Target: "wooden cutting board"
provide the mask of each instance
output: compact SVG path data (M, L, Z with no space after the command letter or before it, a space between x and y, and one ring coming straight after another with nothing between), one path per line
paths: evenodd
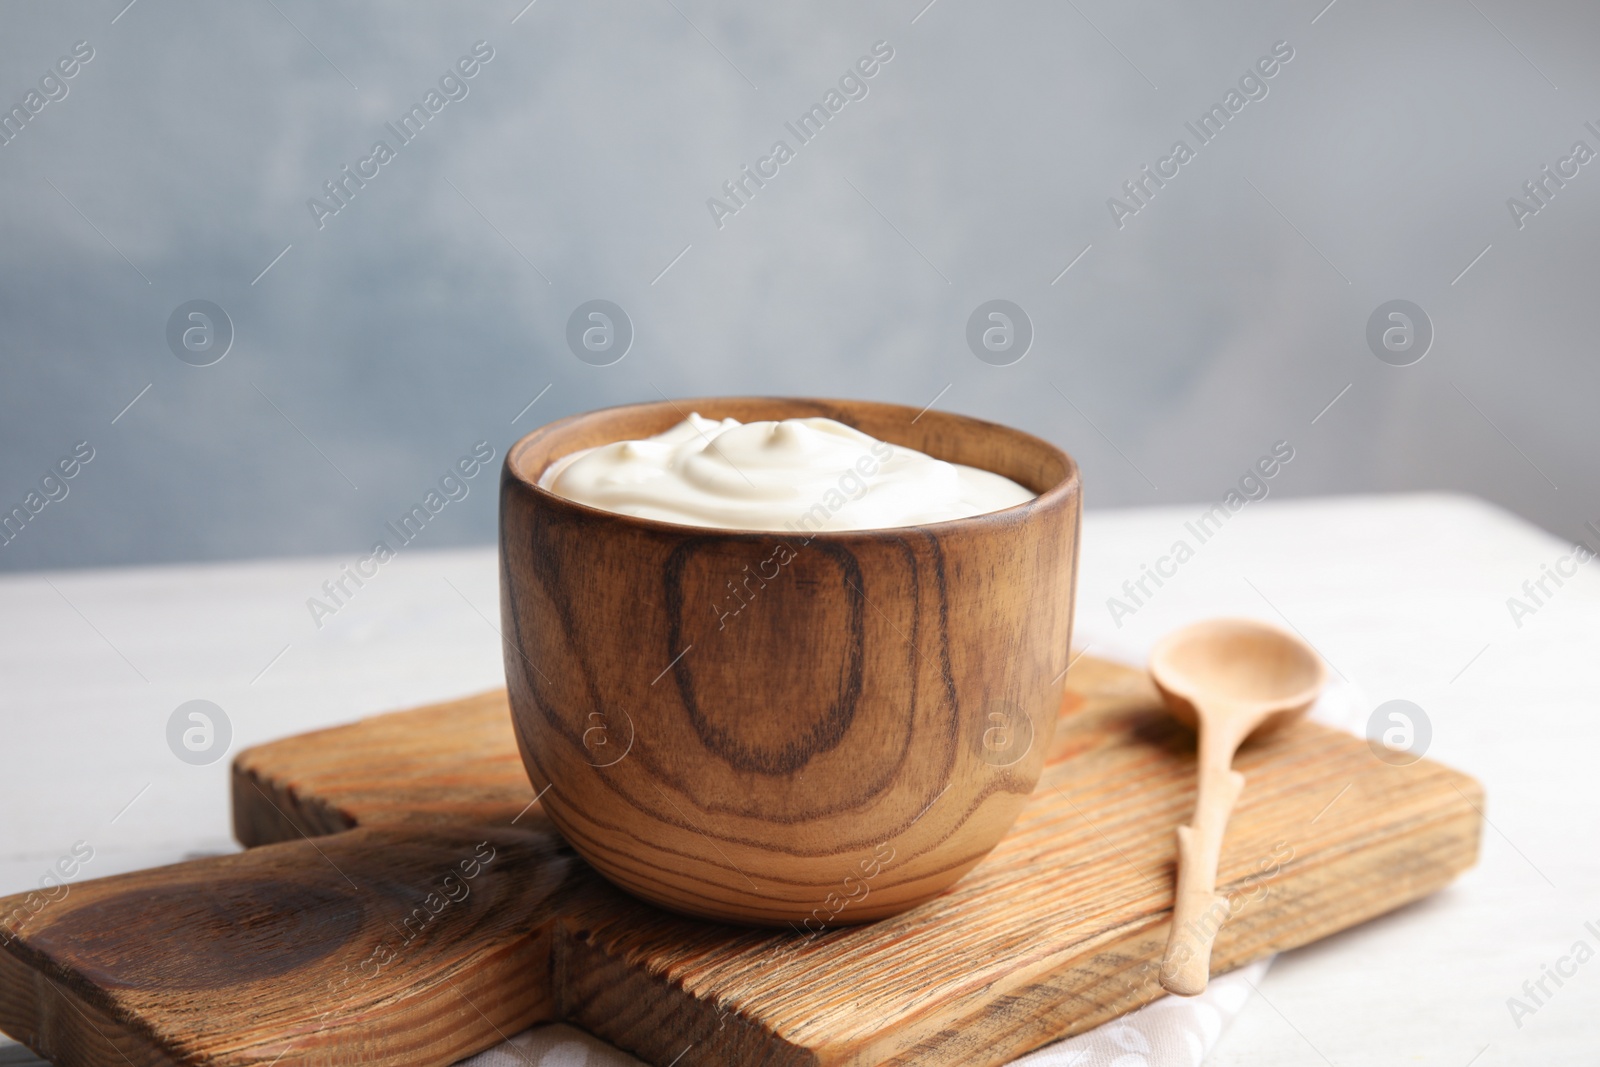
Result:
M235 832L249 851L77 884L56 903L23 894L0 900L0 1028L62 1067L128 1065L449 1064L540 1021L563 1019L659 1065L1000 1064L1042 1044L1087 1029L1163 995L1155 979L1173 899L1174 827L1191 815L1194 737L1168 721L1142 672L1085 657L1072 669L1053 752L1037 791L1006 841L944 896L892 919L815 935L732 928L670 915L618 892L579 861L542 818L516 752L503 691L383 716L246 750L236 760L233 779ZM1376 759L1362 739L1307 722L1244 749L1237 764L1248 782L1228 833L1217 886L1234 905L1212 957L1216 972L1323 937L1433 892L1476 861L1483 791L1473 779L1427 760L1399 768Z

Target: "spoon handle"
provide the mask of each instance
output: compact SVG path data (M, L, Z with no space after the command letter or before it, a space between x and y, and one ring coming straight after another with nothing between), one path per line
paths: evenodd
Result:
M1209 978L1211 949L1217 933L1231 913L1227 898L1214 893L1221 846L1229 816L1246 782L1243 775L1230 769L1235 742L1218 744L1202 730L1199 784L1193 825L1178 827L1178 879L1172 923L1159 977L1161 985L1171 993L1190 997L1204 991Z

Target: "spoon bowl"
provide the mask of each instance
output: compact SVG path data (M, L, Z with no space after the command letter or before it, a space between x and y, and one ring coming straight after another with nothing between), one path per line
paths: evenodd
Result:
M1264 735L1307 713L1326 683L1326 670L1320 657L1301 638L1257 620L1231 618L1202 621L1166 636L1153 648L1148 668L1172 716L1192 728L1198 728L1197 699L1223 700L1250 710L1259 721L1250 733Z

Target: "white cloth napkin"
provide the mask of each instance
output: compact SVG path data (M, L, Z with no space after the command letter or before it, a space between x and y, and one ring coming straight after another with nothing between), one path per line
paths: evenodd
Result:
M1195 998L1164 997L1087 1032L1032 1052L1013 1062L1011 1067L1198 1067L1252 995L1273 961L1270 957L1211 980L1205 993ZM458 1067L642 1067L639 1060L574 1028L558 1024L529 1029L494 1048L462 1062ZM1364 698L1353 684L1334 674L1310 717L1329 725L1357 733L1367 710ZM1094 652L1128 662L1143 662L1138 649L1115 649L1109 652L1097 645Z

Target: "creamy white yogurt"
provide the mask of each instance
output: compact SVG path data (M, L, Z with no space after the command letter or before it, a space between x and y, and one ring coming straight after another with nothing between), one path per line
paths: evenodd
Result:
M909 448L879 441L837 421L821 417L740 423L735 419L711 420L692 412L686 421L648 439L619 442L573 453L553 463L540 479L541 487L568 499L611 512L673 523L717 528L780 531L859 530L919 525L987 513L1024 503L1037 495L1015 482L992 472L939 460Z

